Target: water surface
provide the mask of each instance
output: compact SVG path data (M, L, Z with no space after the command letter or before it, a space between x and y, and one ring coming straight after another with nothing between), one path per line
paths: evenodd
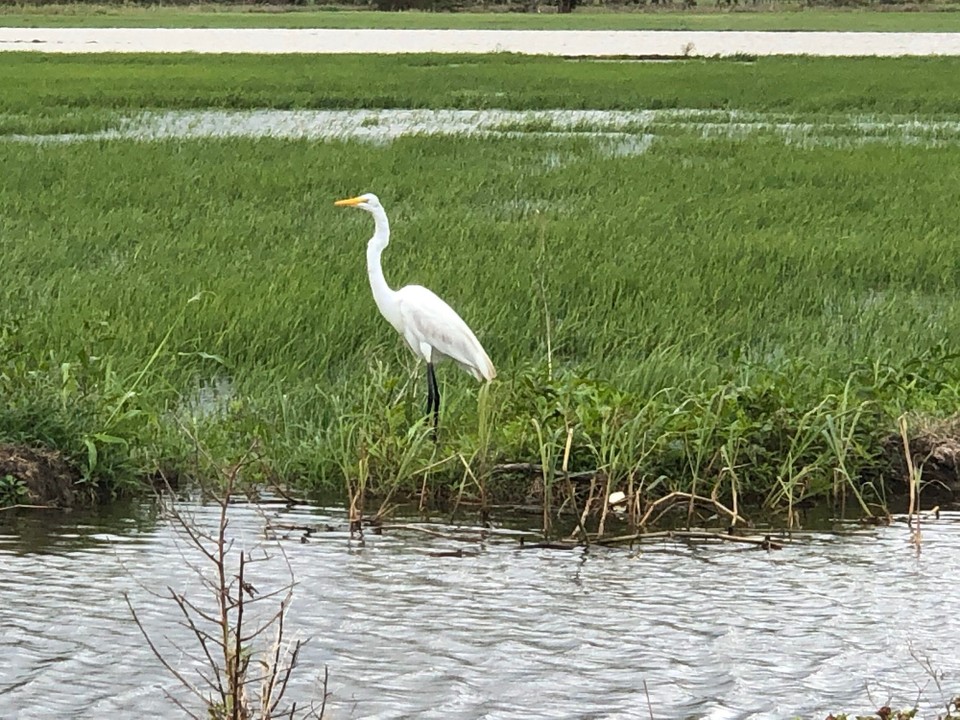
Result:
M427 534L392 531L351 540L339 510L269 506L264 511L275 522L330 525L334 532L288 532L281 542L298 581L287 627L308 639L291 693L302 701L319 698L318 678L330 668L330 718L649 718L648 700L657 719L825 717L829 711L872 710L887 702L908 707L919 697L927 711L945 701L924 665L942 674L943 695L960 690L960 661L953 644L960 628L951 582L960 569L960 514L948 513L924 526L922 551L918 557L905 524L799 535L781 551L670 542L636 548L573 550L523 549L509 537L468 544ZM194 661L173 647L196 648L171 602L152 596L170 586L197 599L204 594L186 560L199 560L149 504L89 515L0 514L0 718L183 717L163 692L184 696L150 652L131 619L121 593L127 592L145 625L174 665L189 673ZM286 570L273 542L264 542L264 517L252 506L232 507L230 533L247 550L263 545L273 560L250 566L248 577L261 592L283 583ZM201 525L213 526L216 508L185 505ZM462 546L463 557L435 555Z

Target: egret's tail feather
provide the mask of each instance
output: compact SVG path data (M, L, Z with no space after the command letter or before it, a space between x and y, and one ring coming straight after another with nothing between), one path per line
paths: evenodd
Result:
M482 377L477 379L483 379L489 382L496 378L497 372L492 362L485 352L483 352L482 357L483 363L479 370Z

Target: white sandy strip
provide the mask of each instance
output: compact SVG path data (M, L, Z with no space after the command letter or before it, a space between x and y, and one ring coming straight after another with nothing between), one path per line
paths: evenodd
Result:
M733 55L740 53L754 55L885 56L960 55L960 33L670 31L409 30L266 29L52 28L0 28L0 50L72 53L129 52L268 53L474 53L507 52L539 55L668 57Z

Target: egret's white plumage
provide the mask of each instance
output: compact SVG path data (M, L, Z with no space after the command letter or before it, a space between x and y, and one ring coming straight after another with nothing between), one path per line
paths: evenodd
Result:
M372 194L365 194L358 197L337 201L335 205L357 207L372 213L375 223L375 232L369 241L367 249L367 267L372 292L379 311L401 335L416 356L426 361L428 368L428 413L433 410L436 423L440 401L439 392L432 366L446 357L453 360L479 380L492 381L496 375L495 368L475 335L455 310L430 290L418 285L409 285L393 291L385 281L381 264L381 254L388 244L390 232L387 216L377 196Z

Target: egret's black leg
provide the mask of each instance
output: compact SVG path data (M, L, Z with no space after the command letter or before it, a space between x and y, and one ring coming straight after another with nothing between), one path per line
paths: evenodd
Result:
M427 368L428 399L426 413L428 415L432 412L435 406L436 393L435 382L435 377L432 371L432 364L428 363Z
M437 419L439 411L439 391L432 363L427 363L427 370L428 392L427 416L434 412L434 426L431 434L434 441L437 442Z
M432 380L434 391L434 428L435 434L439 423L439 417L441 401L441 396L434 370L433 363L428 364L428 373L432 376Z

